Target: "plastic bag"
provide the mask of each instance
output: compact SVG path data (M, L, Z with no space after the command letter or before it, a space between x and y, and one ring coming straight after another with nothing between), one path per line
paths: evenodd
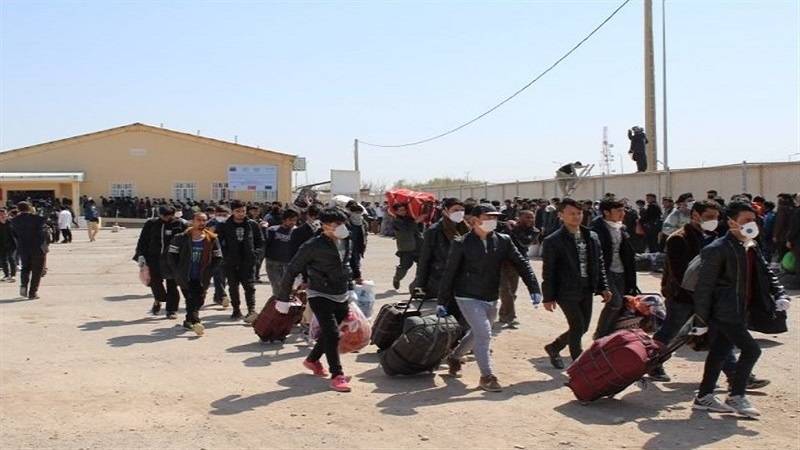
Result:
M787 252L781 260L781 266L783 270L790 273L794 273L796 270L796 258L793 252L789 251L791 252Z
M140 267L139 274L139 279L141 283L145 286L149 287L151 279L150 271L148 266L146 265L142 265L144 266Z
M374 289L374 282L371 280L364 280L361 284L357 284L354 289L358 297L356 304L363 313L368 318L372 316L374 304L376 299Z
M340 354L354 352L362 349L369 344L371 333L371 325L368 319L355 303L349 303L349 313L339 326L339 340L338 349ZM315 314L311 322L309 333L311 339L315 341L319 339L321 332L321 328Z

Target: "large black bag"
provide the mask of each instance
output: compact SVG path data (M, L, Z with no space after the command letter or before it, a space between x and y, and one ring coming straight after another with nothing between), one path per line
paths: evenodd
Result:
M397 375L412 375L422 372L435 370L450 350L453 342L458 339L461 334L461 327L453 316L441 318L433 315L422 317L408 317L405 321L403 334L385 351L380 354L380 363L385 373L390 376Z
M384 350L390 347L393 343L403 332L403 327L406 317L421 315L420 309L425 300L420 300L416 308L412 308L413 298L411 300L382 306L376 317L372 327L372 333L370 339L370 343L376 345L380 350Z
M749 310L748 323L748 327L750 330L766 334L780 334L788 331L787 322L787 315L785 311L766 311L758 307L754 307Z

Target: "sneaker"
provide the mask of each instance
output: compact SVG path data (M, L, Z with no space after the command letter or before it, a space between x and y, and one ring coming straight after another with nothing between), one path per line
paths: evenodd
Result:
M236 309L232 312L232 313L230 317L231 320L240 320L244 317L243 316L240 310Z
M177 319L177 314L174 312L167 312L166 314L166 318L170 320L174 320Z
M553 346L553 344L547 344L544 348L550 359L551 365L555 368L560 370L564 369L564 365L563 361L558 352Z
M398 278L393 278L392 283L393 288L396 290L400 288L400 280L396 279Z
M728 412L733 412L733 409L725 403L721 402L717 397L712 394L708 394L702 397L695 397L692 408L696 410L725 413Z
M340 392L351 392L351 387L348 381L343 374L339 374L332 378L330 385L333 390Z
M13 276L11 276L6 280L8 283L12 283L16 282L16 280Z
M497 379L494 375L490 375L486 376L482 376L479 381L479 387L484 390L490 392L501 392L502 388Z
M193 324L192 323L191 329L195 332L197 336L203 336L204 334L204 327L201 322L197 322Z
M37 293L30 293L28 297L29 300L33 300L40 299L40 298Z
M306 368L312 371L314 376L323 377L328 377L328 372L324 368L321 362L319 361L312 362L307 359L305 359L302 364Z
M1 279L0 278L0 282L8 282L8 281L10 277L8 276L6 276Z
M184 320L182 324L182 327L185 329L190 330L194 329L192 327L192 323L187 320Z
M154 301L150 311L152 315L156 315L160 312L161 308L161 302L157 301Z
M252 324L256 319L258 317L258 313L252 310L250 310L244 318L244 322L248 324Z
M661 382L667 382L671 381L671 377L666 373L662 365L658 365L650 370L648 373L648 376L651 380Z
M230 298L227 296L223 296L222 299L221 304L224 309L229 307L230 305Z
M25 297L29 296L28 295L27 287L20 287L20 291L19 292L20 296Z
M738 396L728 396L725 402L725 406L726 405L734 410L740 414L744 415L748 417L756 417L761 415L760 411L751 405L748 399L743 395Z
M747 380L746 386L746 390L756 390L761 389L765 387L771 383L771 381L766 379L759 379L752 373ZM727 382L729 392L732 383L732 379L728 378Z
M462 363L461 359L453 356L448 356L446 360L448 367L448 372L449 376L456 378L460 378L461 376Z

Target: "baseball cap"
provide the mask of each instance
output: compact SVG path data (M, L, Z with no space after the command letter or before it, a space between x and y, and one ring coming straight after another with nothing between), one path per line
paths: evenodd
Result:
M470 213L471 216L490 215L502 215L493 205L486 203L474 205Z

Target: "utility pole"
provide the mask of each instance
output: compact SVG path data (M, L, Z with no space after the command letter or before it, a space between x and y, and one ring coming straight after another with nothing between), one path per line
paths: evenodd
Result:
M359 171L359 150L358 139L354 139L354 169L355 171Z
M668 156L667 99L667 81L666 58L666 11L665 6L666 0L662 0L662 88L662 122L663 144L663 164L666 175L666 191L667 195L672 195L671 176Z
M657 171L657 154L656 111L654 61L653 31L652 20L652 0L644 0L644 53L645 85L645 131L648 137L649 142L646 148L647 164L647 171Z

